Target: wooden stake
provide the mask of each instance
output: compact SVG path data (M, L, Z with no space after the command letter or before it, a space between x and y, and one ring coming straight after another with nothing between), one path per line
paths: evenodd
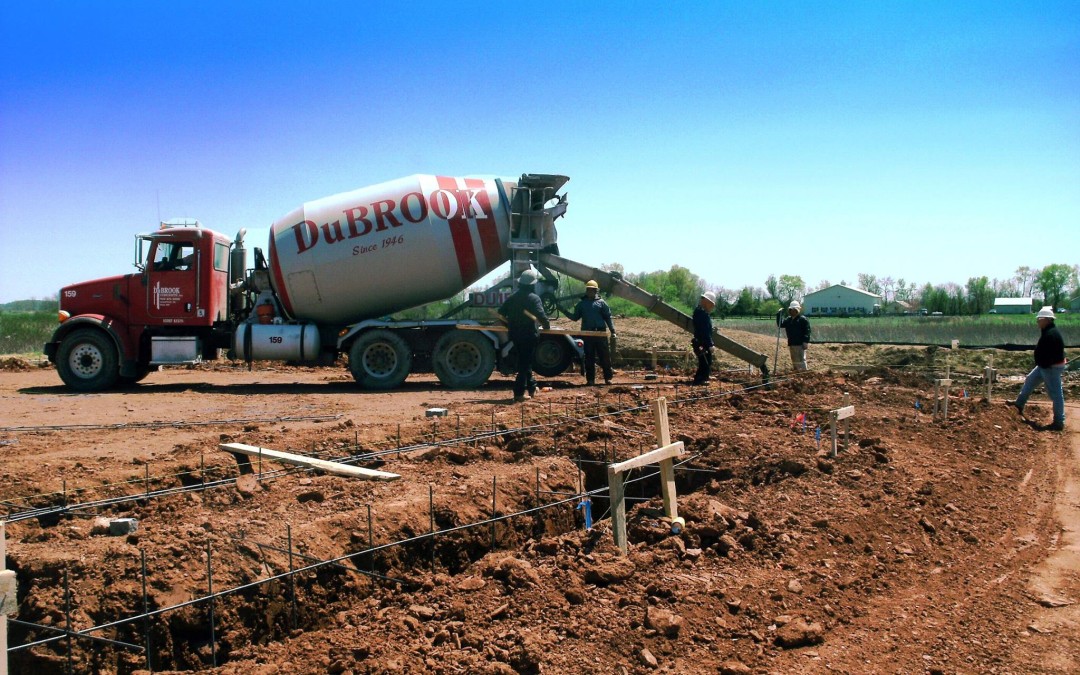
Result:
M672 519L678 517L673 459L667 458L659 462L662 496L664 505L665 515ZM659 397L653 404L656 443L658 447L664 447L671 444L668 417L665 397Z

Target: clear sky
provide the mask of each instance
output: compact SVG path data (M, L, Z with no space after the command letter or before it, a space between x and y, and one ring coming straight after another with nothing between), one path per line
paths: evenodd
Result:
M415 173L518 175L523 172L567 174L571 206L559 229L562 254L588 264L621 263L629 273L685 266L717 287L762 286L769 274L854 283L860 271L923 283L965 282L971 277L1009 278L1019 265L1080 264L1080 2L645 2L431 3L37 0L0 3L0 302L53 295L66 283L132 271L133 234L154 229L159 219L193 217L226 234L249 227L249 244L262 246L269 223L308 200Z

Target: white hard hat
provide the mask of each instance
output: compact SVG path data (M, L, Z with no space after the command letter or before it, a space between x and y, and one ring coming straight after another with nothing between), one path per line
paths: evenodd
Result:
M1037 319L1041 319L1044 318L1052 320L1056 318L1051 306L1044 306L1038 311L1037 315Z
M537 272L531 269L526 269L520 276L518 280L519 285L533 285L537 282L538 278Z
M796 310L801 311L801 304L796 300L792 300L789 305L788 310L792 309Z
M706 291L700 296L710 303L714 305L716 304L716 297L714 292L710 291Z

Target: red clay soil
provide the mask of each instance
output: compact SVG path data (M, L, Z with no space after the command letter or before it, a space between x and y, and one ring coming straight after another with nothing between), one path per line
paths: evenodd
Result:
M216 365L159 372L127 391L69 395L50 368L0 371L0 507L7 510L8 565L19 578L18 622L8 625L12 673L64 673L70 664L67 639L20 650L21 645L59 635L48 627L80 630L143 614L142 559L145 555L148 609L174 609L92 634L149 649L153 670L234 673L1016 673L1080 671L1078 544L1080 453L1076 433L1039 432L1002 403L1010 389L999 385L990 404L979 381L955 377L946 421L933 420L930 371L876 368L862 373L812 372L765 388L748 372L729 373L706 389L688 387L683 372L648 380L644 371L620 370L613 387L585 388L577 374L554 378L533 402L512 406L508 378L497 377L479 391L445 391L431 376L412 377L399 392L356 391L344 370ZM606 497L606 462L630 458L655 445L651 401L667 397L672 438L685 442L688 460L677 474L679 514L687 523L679 535L662 516L658 478L648 470L630 476L629 554L613 547ZM370 482L298 470L267 461L243 478L220 442L237 442L334 458L367 456L361 465L401 474L399 482ZM82 638L71 641L73 673L132 673L147 669L147 656L136 649ZM845 405L844 393L855 409L849 441L833 458L829 452L828 411ZM594 528L585 531L578 493L593 489ZM256 582L312 563L345 557L340 562L261 584ZM109 537L108 520L137 518L136 532ZM1028 408L1039 423L1050 419L1041 391ZM209 603L178 604L248 584ZM528 513L471 528L491 517L494 486L496 515ZM432 407L448 408L447 417L426 418ZM1072 402L1080 392L1074 379L1066 392Z

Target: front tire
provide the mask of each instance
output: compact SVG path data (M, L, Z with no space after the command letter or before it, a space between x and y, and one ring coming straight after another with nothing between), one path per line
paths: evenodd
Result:
M70 389L81 392L103 391L115 385L119 378L118 357L116 346L110 337L98 330L90 328L82 328L74 331L62 341L58 352L57 367L60 377Z
M433 368L437 377L445 386L456 389L469 389L481 386L488 380L494 368L495 362L495 353L492 344L481 334L470 331L455 329L444 334L436 343L433 354Z
M393 331L382 329L377 329L362 334L351 346L349 352L349 368L355 380L364 388L384 390L394 388L401 385L409 374L412 358L411 351L407 343Z

